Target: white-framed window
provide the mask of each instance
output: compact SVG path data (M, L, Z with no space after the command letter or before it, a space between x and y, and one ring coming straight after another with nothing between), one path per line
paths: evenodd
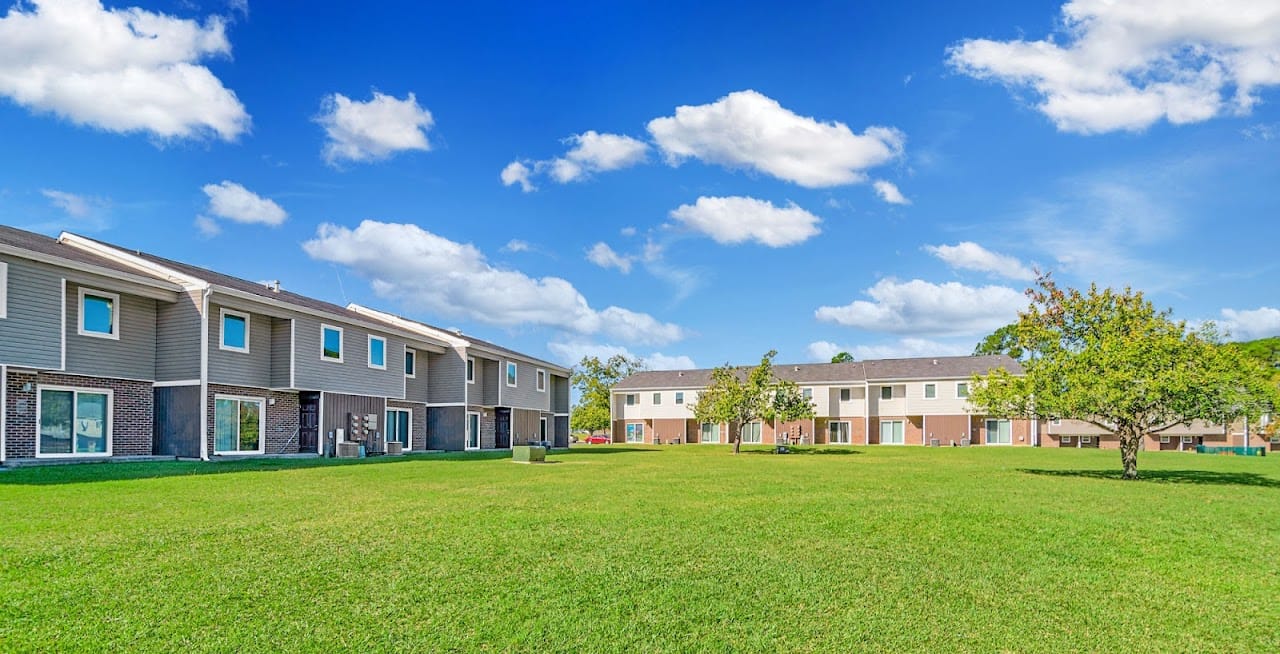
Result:
M343 363L344 358L343 348L344 336L343 328L339 327L321 324L321 331L322 345L321 360Z
M8 263L4 262L0 262L0 319L7 318Z
M720 429L718 424L712 423L702 423L700 426L700 442L705 443L718 443L720 440Z
M1181 442L1184 444L1190 444L1194 443L1194 437L1190 435L1183 435L1181 438Z
M1270 437L1270 443L1273 444L1280 444L1280 434L1278 434Z
M684 405L684 392L675 392L674 404L679 405Z
M840 402L847 402L851 400L852 389L848 388L840 388Z
M416 351L408 348L405 349L405 376L408 378L416 378Z
M546 371L542 369L536 369L536 390L539 392L546 392Z
M468 412L467 417L467 421L465 449L470 450L477 450L481 448L480 431L480 414L476 412Z
M807 400L812 399L813 392L813 388L803 388L801 392L802 392L802 397Z
M625 441L628 443L644 443L644 425L641 423L628 423L625 428Z
M1091 436L1085 435L1087 436L1081 436L1080 441L1085 444L1089 444L1093 442L1093 437Z
M1011 421L1006 419L986 419L987 444L992 445L1008 445L1012 444L1011 426Z
M882 420L880 423L880 444L901 445L905 443L905 426L904 421L898 420Z
M829 423L829 443L834 444L851 444L851 436L850 423L846 421L834 421Z
M52 457L109 456L112 452L112 419L113 391L109 389L98 389L52 386L39 386L37 392L36 423L39 429L36 446L37 458Z
M923 395L924 399L937 399L937 387L936 383L925 383L923 389Z
M469 357L466 362L466 383L475 383L475 359Z
M215 409L214 413L215 429L215 454L255 454L264 452L265 408L266 403L264 398L225 395L215 395Z
M119 312L120 300L118 294L104 292L81 287L78 293L79 303L78 335L119 340L120 319Z
M742 432L742 442L746 444L758 444L762 443L762 426L760 422L753 422L743 425Z
M891 386L880 386L880 400L891 400L893 397L893 390Z
M624 401L626 406L634 406L638 404L638 394L624 394Z
M386 443L397 442L402 444L404 451L410 451L412 443L411 436L411 410L405 409L388 408L386 412Z
M1170 436L1166 434L1161 434L1158 441L1162 444L1166 444L1171 443Z
M517 387L518 383L518 365L514 362L508 361L506 364L506 385L509 387Z
M968 382L956 382L956 399L965 399L969 397L969 386Z
M652 397L654 406L662 405L662 396L661 392L655 392Z
M1063 435L1060 440L1064 443L1071 443L1073 439L1074 438L1070 435Z
M250 316L244 313L224 308L220 312L220 320L221 330L219 346L221 350L245 353L249 353L250 333Z
M386 339L378 336L368 335L368 359L367 364L369 368L382 370L386 370L387 366L386 357Z

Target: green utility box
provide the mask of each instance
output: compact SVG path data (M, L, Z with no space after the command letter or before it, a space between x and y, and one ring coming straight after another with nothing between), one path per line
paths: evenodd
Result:
M513 447L512 461L520 463L541 463L545 462L546 454L546 448L541 446L527 445L518 445Z

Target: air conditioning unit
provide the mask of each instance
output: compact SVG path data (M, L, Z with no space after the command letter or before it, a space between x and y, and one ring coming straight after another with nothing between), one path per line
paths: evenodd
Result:
M396 441L388 441L386 444L386 454L391 455L399 455L403 454L403 443Z
M940 447L941 445L940 439L930 439L929 443L931 447Z

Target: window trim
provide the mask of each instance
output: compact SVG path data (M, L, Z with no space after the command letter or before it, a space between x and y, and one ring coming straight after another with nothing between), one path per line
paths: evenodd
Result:
M852 445L851 421L845 420L833 420L828 422L828 444L848 445ZM838 443L832 440L832 432L831 427L843 424L843 434L846 440ZM905 440L905 431L904 438Z
M387 340L385 337L369 334L367 338L367 365L369 369L383 370L387 370ZM373 349L372 345L375 340L382 342L382 364L378 365L374 363L372 357Z
M469 411L466 414L466 425L464 431L464 451L477 451L482 449L481 428L481 412ZM475 429L474 440L475 446L471 447L472 435L472 416L475 416Z
M985 435L984 445L1005 446L1013 445L1014 439L1011 419L991 418L986 418L984 423ZM999 442L992 442L991 437L991 423L997 423L997 432L999 423L1008 423L1009 427L1009 443Z
M1159 437L1159 442L1162 444L1167 444L1171 442L1171 437L1167 434L1161 434Z
M653 405L656 406L662 406L662 393L659 391L653 393L652 397Z
M1181 444L1194 444L1194 436L1190 435L1183 435L1181 438Z
M644 422L631 422L624 425L624 442L630 444L644 444ZM632 440L633 436L639 440Z
M801 395L803 399L809 400L813 399L813 387L806 387L801 389Z
M385 407L385 413L389 414L395 412L399 412L408 414L406 439L403 449L404 453L412 451L413 421L413 413L412 409L396 407ZM390 423L389 416L383 416L389 426ZM388 442L385 438L385 429L384 432L384 442Z
M547 389L547 374L545 369L536 369L535 374L537 392L541 392L545 393Z
M675 391L674 394L674 405L684 405L684 391Z
M932 401L938 399L937 386L936 382L923 383L922 392L922 399ZM933 395L929 396L929 390L931 386L933 390Z
M405 378L416 378L416 350L406 345L405 348ZM412 361L412 365L408 364L411 359Z
M880 420L879 425L878 444L883 445L906 446L906 439L905 420L897 419L899 420ZM884 443L884 424L894 424L901 425L902 435L901 442Z
M475 382L476 359L473 357L467 357L466 363L464 365L464 376L467 384L474 384Z
M78 335L82 336L114 340L119 340L121 328L121 306L119 294L108 292L81 286L78 289ZM112 300L111 333L104 333L85 330L85 312L84 302L86 295Z
M720 443L722 438L720 423L715 423L705 422L703 423L699 423L699 443ZM704 427L711 427L715 440L706 440L702 437L706 431Z
M1090 435L1083 435L1079 438L1081 443L1087 443L1091 444L1093 441L1093 437Z
M106 458L113 456L114 426L114 390L109 388L83 387L41 384L36 387L35 430L35 457L43 459L72 458ZM107 397L106 410L106 452L78 453L41 453L40 448L40 432L42 417L42 393L46 390L72 393L72 435L74 451L74 424L77 418L76 411L78 404L78 397L80 393L103 395Z
M742 444L763 444L763 425L762 421L756 420L744 424L740 430L742 440ZM755 432L753 437L758 440L747 440L746 430L751 429Z
M257 455L264 454L267 435L266 423L267 415L267 398L261 397L226 394L214 394L214 411L210 413L214 417L213 440L213 454L218 456ZM237 443L239 439L239 420L240 402L256 402L260 405L259 418L259 441L257 450L217 450L217 432L216 405L218 400L232 400L237 402Z
M0 319L7 319L8 280L8 263L0 260Z
M321 333L321 344L320 360L340 364L344 363L345 355L345 333L342 327L321 323L320 327ZM326 357L324 343L326 330L334 330L338 332L339 341L338 358Z
M839 402L849 402L853 401L852 390L854 389L847 387L839 389Z
M969 387L969 382L965 381L957 381L955 387L956 399L969 399L970 390ZM964 389L964 395L960 395L960 389L963 385Z
M513 361L506 361L505 374L506 387L517 388L518 386L518 363ZM513 377L515 381L513 383Z
M251 319L250 314L224 307L220 309L219 332L219 349L221 350L247 354L250 352L251 332ZM228 315L241 318L244 320L245 327L244 346L243 348L227 345L226 340L226 319Z
M880 385L880 401L889 401L893 400L893 385ZM886 389L888 392L888 397L885 397L885 393Z
M624 393L624 406L638 406L639 402L639 393ZM634 400L632 399L634 396Z

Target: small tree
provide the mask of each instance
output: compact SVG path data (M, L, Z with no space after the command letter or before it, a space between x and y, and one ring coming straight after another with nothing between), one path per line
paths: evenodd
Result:
M855 361L854 357L848 352L842 351L831 357L831 363L846 363Z
M727 364L712 370L710 386L700 391L693 409L694 416L701 423L726 423L737 430L730 432L734 454L739 454L743 427L751 422L774 417L786 420L793 420L813 416L814 407L810 399L805 398L793 382L779 380L774 373L772 362L777 353L774 349L763 356L760 363L754 368L737 367Z
M643 360L614 355L603 362L597 357L584 357L575 368L572 374L571 383L580 395L578 401L574 406L571 419L571 429L592 432L611 429L611 391L616 384L633 374L645 369Z
M814 418L816 414L813 399L805 397L797 383L787 380L777 380L774 385L774 389L771 400L765 411L765 419L787 422Z
M1276 388L1266 380L1266 371L1233 348L1220 346L1212 323L1192 332L1184 322L1171 320L1168 311L1157 311L1141 292L1100 290L1094 284L1086 291L1061 289L1046 275L1028 293L1031 303L1012 327L1014 345L1025 350L1024 375L1014 375L1001 368L974 378L970 401L979 411L998 416L1048 416L1086 421L1118 436L1125 479L1137 479L1137 453L1142 437L1199 419L1228 421L1237 416L1256 417L1276 401Z

